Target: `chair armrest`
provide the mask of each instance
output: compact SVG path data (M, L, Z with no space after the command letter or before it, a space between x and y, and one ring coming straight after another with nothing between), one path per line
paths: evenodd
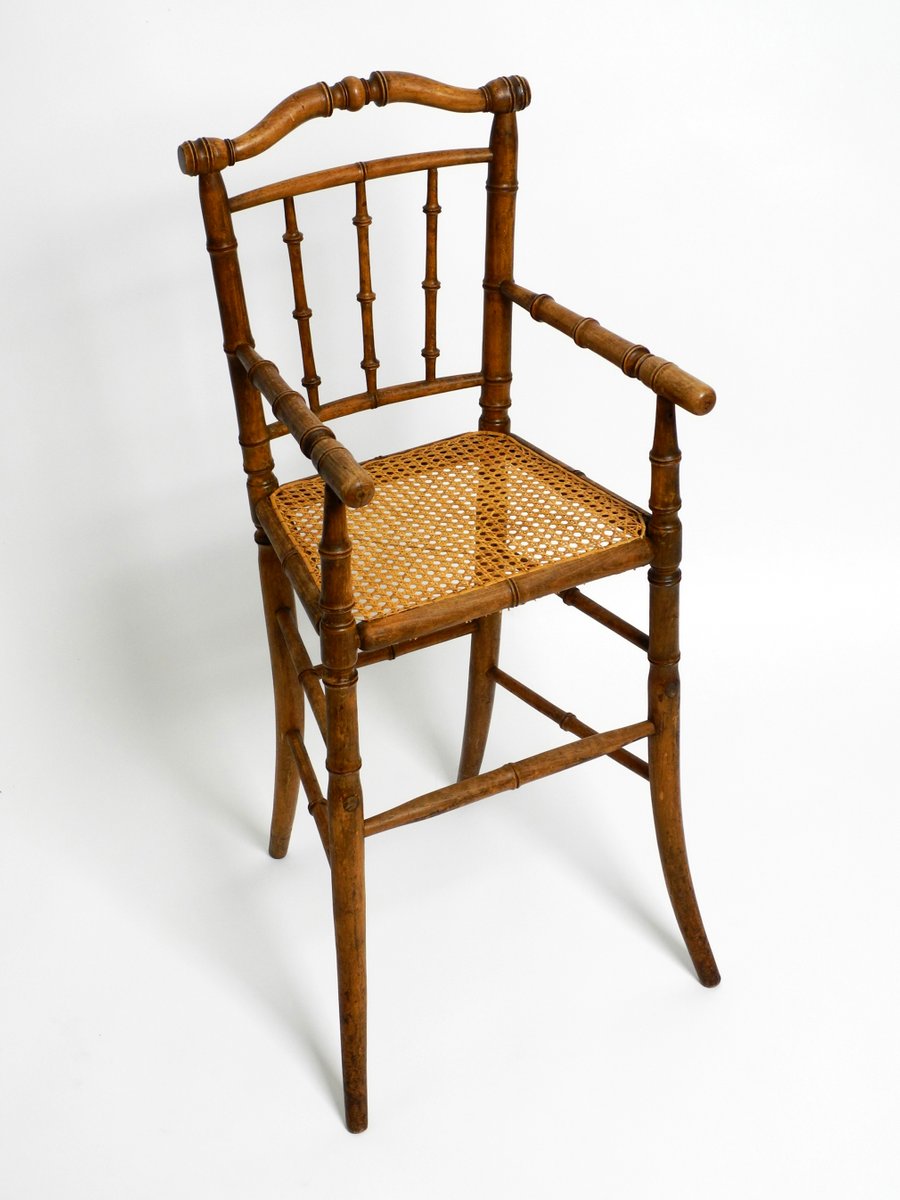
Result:
M653 354L645 347L628 341L604 328L594 318L584 317L560 305L549 295L535 293L510 281L500 283L500 291L507 298L527 310L535 321L544 322L570 336L577 345L591 350L620 368L626 375L637 378L657 394L696 415L704 415L712 409L716 400L715 392L709 385L689 374L676 365Z
M245 370L250 381L269 401L276 418L284 424L295 439L304 455L309 458L318 473L338 497L348 506L358 508L367 505L374 497L375 485L371 476L336 438L332 430L311 411L302 396L290 387L280 375L274 363L264 359L250 345L242 344L236 348L235 355Z

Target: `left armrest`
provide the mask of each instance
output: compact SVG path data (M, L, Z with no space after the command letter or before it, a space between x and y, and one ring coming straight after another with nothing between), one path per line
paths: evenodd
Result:
M235 357L244 369L251 384L269 400L276 418L284 423L304 454L311 461L317 472L343 503L353 508L363 507L372 500L376 488L370 474L336 438L332 430L311 411L301 394L292 389L280 375L274 363L261 357L249 344L243 343L235 348Z
M657 394L696 415L704 415L712 409L716 400L715 392L709 385L689 374L673 363L653 354L644 346L630 342L604 328L593 318L585 317L560 305L549 295L535 293L509 280L500 283L500 291L505 297L527 310L534 320L546 323L571 337L576 345L589 349L620 368L626 375L637 378Z

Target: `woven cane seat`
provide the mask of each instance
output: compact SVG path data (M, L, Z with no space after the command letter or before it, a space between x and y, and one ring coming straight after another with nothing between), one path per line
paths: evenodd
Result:
M365 463L377 485L374 500L366 507L348 512L352 548L355 616L367 622L462 595L507 580L514 589L516 581L573 560L586 559L646 536L643 513L588 480L505 433L472 432ZM323 483L318 476L283 485L270 496L273 511L317 589L320 585L318 543L321 536Z

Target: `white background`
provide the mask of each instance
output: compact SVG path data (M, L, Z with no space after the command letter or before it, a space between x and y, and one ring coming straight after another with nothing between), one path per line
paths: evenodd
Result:
M11 1199L147 1197L885 1197L897 1194L897 795L888 770L896 736L897 158L898 7L887 0L515 5L233 3L130 4L24 5L4 20L2 778L0 782L0 1194ZM709 418L682 417L686 538L683 635L685 809L695 880L724 983L710 993L693 981L664 893L643 784L606 761L369 843L371 1126L356 1139L342 1129L329 888L323 857L304 813L286 861L265 857L271 766L270 694L253 554L220 337L193 182L178 174L174 148L187 136L235 136L296 87L377 69L408 69L471 87L513 71L529 77L535 100L522 117L517 277L711 380L721 399ZM644 502L652 403L641 387L523 317L516 326L515 428ZM371 811L452 779L463 711L464 646L455 643L363 676L363 750ZM503 664L590 722L624 723L641 718L641 655L551 599L509 616ZM378 153L484 141L486 118L440 118L436 137L419 110L397 108L317 122L290 140L284 174ZM389 436L409 443L475 422L469 393L344 422L340 435L363 457ZM558 730L501 696L486 766L551 745ZM279 271L259 310L283 313L283 330L259 346L299 379L281 242L252 216L244 242L271 242ZM394 262L374 248L377 331L386 372L398 339L386 313ZM322 300L356 291L307 233ZM644 582L632 575L596 592L640 622ZM410 303L420 304L422 196L411 197ZM443 279L464 261L447 192L441 237ZM390 224L372 189L373 248Z

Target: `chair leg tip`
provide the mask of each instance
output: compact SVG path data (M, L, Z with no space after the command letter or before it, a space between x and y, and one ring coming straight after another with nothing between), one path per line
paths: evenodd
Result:
M273 835L270 839L268 850L270 857L277 859L281 859L285 857L288 851L289 845L289 838L281 837L277 837Z
M345 1114L346 1126L349 1132L356 1134L363 1132L367 1129L368 1123L367 1103L354 1102L345 1102Z
M719 985L721 978L720 972L714 962L711 964L696 968L699 981L701 985L707 988L713 988Z

